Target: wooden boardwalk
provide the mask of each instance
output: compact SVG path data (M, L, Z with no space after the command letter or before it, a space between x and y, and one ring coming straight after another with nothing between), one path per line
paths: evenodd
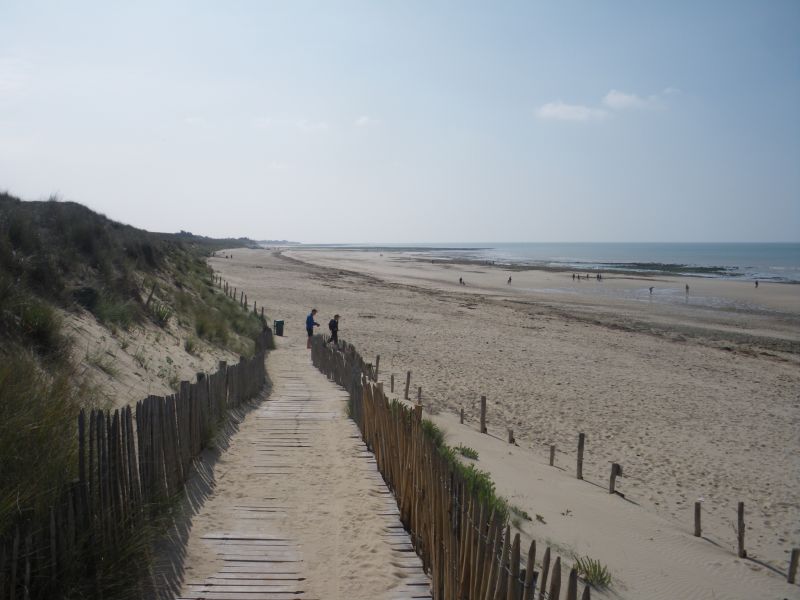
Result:
M267 368L274 387L270 398L248 416L215 469L215 489L193 521L185 567L186 579L177 600L289 600L381 598L397 600L430 598L429 582L400 522L395 502L378 472L373 455L368 452L354 423L346 417L346 394L312 367L303 340L279 340L279 349L268 355Z

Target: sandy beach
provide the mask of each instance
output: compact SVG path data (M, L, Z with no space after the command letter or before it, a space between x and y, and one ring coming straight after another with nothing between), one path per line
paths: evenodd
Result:
M635 278L619 276L573 282L570 273L507 270L489 266L436 264L375 252L289 251L283 256L260 250L235 250L231 260L212 258L211 264L232 284L259 294L271 318L284 319L288 336L304 336L303 319L312 305L318 308L323 325L335 311L341 314L341 336L355 344L365 356L380 354L384 381L393 372L399 380L409 368L413 373L412 387L421 386L426 411L455 415L463 406L468 422L476 423L479 395L488 395L489 432L504 438L507 426L513 428L518 445L544 458L550 444L558 445L558 463L568 468L574 461L578 432L587 434L585 477L605 487L611 461L623 464L625 476L618 486L628 499L666 520L678 531L691 531L694 501L702 499L704 536L723 547L735 549L736 503L744 501L748 528L746 547L756 569L772 567L786 572L790 548L800 546L800 401L800 286L763 284L756 290L751 283L690 278Z

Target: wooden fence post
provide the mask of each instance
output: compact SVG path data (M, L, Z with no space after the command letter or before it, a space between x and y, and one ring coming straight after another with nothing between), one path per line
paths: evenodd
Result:
M798 568L798 563L800 560L800 548L792 549L791 554L787 579L787 583L794 584L796 580L796 576Z
M486 423L486 396L482 394L481 398L480 409L480 432L484 434L488 433L487 432Z
M409 393L411 377L411 371L407 371L404 399L409 401Z
M577 464L577 473L576 475L578 479L583 479L583 458L585 442L585 433L579 433L578 447Z
M380 359L380 355L377 355L376 357L374 375L374 381L377 381L379 370Z
M557 557L553 566L551 574L552 576L550 584L549 598L554 600L559 598L561 585L561 562L560 557Z
M702 532L701 527L701 502L697 501L694 505L694 537L700 537Z
M554 466L554 461L555 457L556 447L554 444L551 444L550 447L549 464L550 466Z
M417 402L419 404L423 403L422 402L422 386L418 387Z
M739 558L746 558L747 555L744 546L745 527L744 518L744 503L739 501L737 509L737 530L738 554Z
M568 585L566 595L566 600L577 600L577 572L575 568L572 568L569 574L568 579Z
M609 493L614 495L615 491L616 478L619 476L622 476L622 467L617 463L612 463L611 467L611 471L609 487Z
M464 422L464 411L463 406L460 410L460 424L463 424Z
M395 377L393 373L392 373L390 377L390 392L393 393L394 393L394 385Z
M515 444L515 440L512 428L508 428L508 443L511 444Z

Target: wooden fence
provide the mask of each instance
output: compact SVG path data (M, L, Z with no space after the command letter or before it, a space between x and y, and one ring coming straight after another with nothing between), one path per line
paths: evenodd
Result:
M319 334L312 340L312 360L315 366L350 393L350 415L359 426L365 443L374 452L379 470L396 498L402 523L411 534L412 543L432 581L433 600L531 600L539 598L578 600L578 574L574 568L570 569L562 594L562 561L548 546L536 564L536 542L532 542L525 556L522 552L519 533L512 536L506 515L492 512L464 477L440 451L433 438L425 433L422 422L422 407L389 400L383 391L383 385L374 381L376 368L364 362L353 346L345 343L340 352L326 345ZM590 587L585 585L580 598L590 599Z
M216 428L229 410L256 396L265 383L265 351L272 346L272 331L266 327L256 339L256 353L252 359L241 358L238 364L230 366L220 361L218 372L210 375L199 374L196 383L182 382L178 393L164 397L151 396L137 403L134 411L128 406L111 412L102 410L82 411L78 417L78 477L62 493L46 517L23 513L5 539L0 539L0 599L47 599L61 596L63 582L70 579L99 580L98 574L108 567L108 559L143 521L150 519L181 491L193 461L210 442ZM102 597L102 589L97 589L96 597Z

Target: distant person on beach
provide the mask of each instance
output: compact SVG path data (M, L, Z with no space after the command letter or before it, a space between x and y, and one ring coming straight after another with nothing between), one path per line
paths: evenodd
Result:
M306 320L307 342L307 348L310 349L311 347L311 342L314 332L314 327L319 327L319 323L315 322L315 317L318 311L314 307L307 316Z
M340 316L339 314L335 314L333 318L329 321L328 326L331 334L328 342L333 342L338 350L338 337L339 323L338 323Z
M755 282L755 288L758 288L759 287L759 283L757 279Z
M576 277L574 272L573 274L572 272L572 280L574 281Z
M510 275L507 281L507 285L508 284L510 285L512 281L512 277Z
M652 287L649 287L649 294L652 296L654 288L654 287L650 286Z
M461 277L459 277L459 284L462 285L463 285L463 278Z
M690 288L688 284L686 284L685 287L685 292L687 296L689 293Z

